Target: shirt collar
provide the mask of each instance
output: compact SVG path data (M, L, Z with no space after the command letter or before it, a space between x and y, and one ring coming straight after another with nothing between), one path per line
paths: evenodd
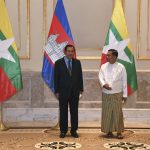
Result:
M64 57L65 61L67 61L68 63L69 59L65 56ZM72 62L72 58L70 61Z

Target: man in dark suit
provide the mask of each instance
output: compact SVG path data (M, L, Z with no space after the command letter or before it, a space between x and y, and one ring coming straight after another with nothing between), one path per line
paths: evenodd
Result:
M64 50L64 52L65 56L55 62L54 73L54 80L55 94L58 99L59 99L60 119L59 126L60 124L60 138L64 138L68 130L68 103L70 108L71 124L71 130L70 132L73 137L78 138L77 130L78 128L78 112L79 96L83 91L83 81L81 64L79 60L75 59L74 58L75 53L75 49L73 45L67 45Z

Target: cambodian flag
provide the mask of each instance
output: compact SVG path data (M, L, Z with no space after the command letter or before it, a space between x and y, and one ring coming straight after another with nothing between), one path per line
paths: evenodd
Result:
M57 0L57 2L53 17L48 37L47 43L44 49L44 56L42 72L42 76L45 82L54 93L54 67L55 61L63 57L64 55L64 48L67 44L71 44L74 45L73 39L69 24L65 10L64 5L62 0Z

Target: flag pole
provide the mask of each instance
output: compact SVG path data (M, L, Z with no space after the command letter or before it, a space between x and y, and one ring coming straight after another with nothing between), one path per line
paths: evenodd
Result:
M56 125L51 128L53 130L59 130L59 120Z
M50 129L55 130L59 130L59 126L60 118L60 114L59 116L60 112L58 108L58 123L57 121L56 125L55 125Z
M3 104L0 104L0 131L5 131L9 129L4 125L3 120Z

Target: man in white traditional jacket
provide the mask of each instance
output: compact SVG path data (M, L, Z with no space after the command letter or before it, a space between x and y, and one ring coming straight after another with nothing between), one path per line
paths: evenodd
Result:
M102 65L99 72L99 80L102 87L102 111L101 130L102 132L106 133L106 137L111 138L109 137L113 137L113 132L117 132L117 137L118 139L122 139L123 138L122 133L124 130L123 116L122 107L122 103L126 101L127 97L127 76L125 67L121 64L122 63L117 62L118 53L117 50L111 49L109 49L107 55L107 60L108 62Z

